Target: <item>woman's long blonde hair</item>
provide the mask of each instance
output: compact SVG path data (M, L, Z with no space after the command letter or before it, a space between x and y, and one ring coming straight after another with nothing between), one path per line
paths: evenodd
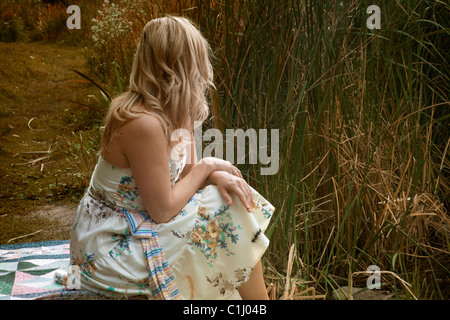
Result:
M130 78L129 90L121 94L113 99L105 120L105 130L103 136L102 149L105 150L118 128L145 113L159 118L169 144L171 145L170 135L175 130L181 128L192 130L195 121L204 121L210 112L205 97L207 87L212 86L213 72L210 60L211 49L208 43L197 28L186 18L170 16L150 20L143 29L135 55Z

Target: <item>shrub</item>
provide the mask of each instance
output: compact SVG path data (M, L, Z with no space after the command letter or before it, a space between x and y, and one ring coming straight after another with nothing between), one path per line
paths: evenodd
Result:
M25 39L27 38L25 31L25 24L21 17L14 13L12 9L8 8L3 11L0 16L0 42L14 42L18 40Z

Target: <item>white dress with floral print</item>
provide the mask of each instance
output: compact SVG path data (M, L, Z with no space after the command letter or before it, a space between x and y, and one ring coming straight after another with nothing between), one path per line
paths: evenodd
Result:
M250 214L234 194L231 207L225 202L214 185L210 185L196 192L177 216L167 223L155 224L147 214L135 183L131 169L113 167L100 156L92 176L89 188L80 202L76 214L71 239L71 264L81 267L81 288L104 294L125 296L144 295L151 299L161 299L160 291L152 284L152 280L158 272L164 276L173 298L186 299L227 299L236 297L236 289L247 280L252 269L268 247L269 241L264 234L275 208L252 188L256 202ZM186 155L180 160L169 159L170 178L173 186L185 164ZM146 247L145 237L152 237L152 246ZM154 228L146 233L144 226L145 222ZM172 299L170 295L162 298Z

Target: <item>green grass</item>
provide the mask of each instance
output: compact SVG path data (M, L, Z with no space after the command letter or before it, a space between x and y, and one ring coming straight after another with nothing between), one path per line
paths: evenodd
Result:
M97 90L89 83L80 81L77 74L69 70L74 67L85 72L83 50L77 47L39 42L28 43L18 42L16 43L0 43L0 162L0 244L5 244L11 239L40 230L46 230L31 238L22 238L18 241L35 241L68 239L70 232L60 226L58 219L39 216L33 213L49 205L75 207L87 187L94 165L101 132L98 128L98 121L102 116L94 109L89 108L89 100L93 101ZM66 222L74 218L70 217L60 218ZM86 105L81 107L80 101Z
M218 90L213 93L213 109L219 119L217 126L224 128L280 128L280 171L275 176L260 176L258 166L247 166L248 179L278 208L268 233L271 239L271 248L266 256L268 265L278 275L286 271L290 245L295 244L297 261L293 263L292 274L312 283L316 290L327 295L338 285L347 284L353 272L365 271L369 265L376 264L381 270L393 272L412 285L413 296L393 277L385 276L386 288L394 290L398 298L448 298L448 293L438 289L448 278L448 217L444 205L448 205L448 183L443 174L448 171L448 156L445 147L448 143L448 55L444 47L450 30L443 27L445 7L443 3L428 1L410 1L382 6L382 24L380 30L370 31L365 27L367 2L345 1L287 1L281 6L272 1L262 1L257 4L228 2L222 10L222 26L222 38L213 40L217 58L216 63ZM353 277L354 285L365 285L365 276ZM212 32L209 25L203 30L213 35L221 32Z

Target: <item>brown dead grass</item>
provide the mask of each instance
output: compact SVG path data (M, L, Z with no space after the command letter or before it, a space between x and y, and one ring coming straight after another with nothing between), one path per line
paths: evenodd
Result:
M82 49L54 44L34 43L0 43L0 223L0 244L6 244L10 239L44 230L34 236L19 238L14 243L47 240L68 239L67 223L72 213L70 209L61 217L61 212L53 216L58 207L42 207L49 204L74 207L78 194L71 195L66 186L73 180L74 168L71 168L63 154L57 150L64 148L65 143L74 137L73 131L77 129L76 117L73 116L79 106L67 100L80 101L94 91L91 85L83 82L70 69L84 71L85 60Z

